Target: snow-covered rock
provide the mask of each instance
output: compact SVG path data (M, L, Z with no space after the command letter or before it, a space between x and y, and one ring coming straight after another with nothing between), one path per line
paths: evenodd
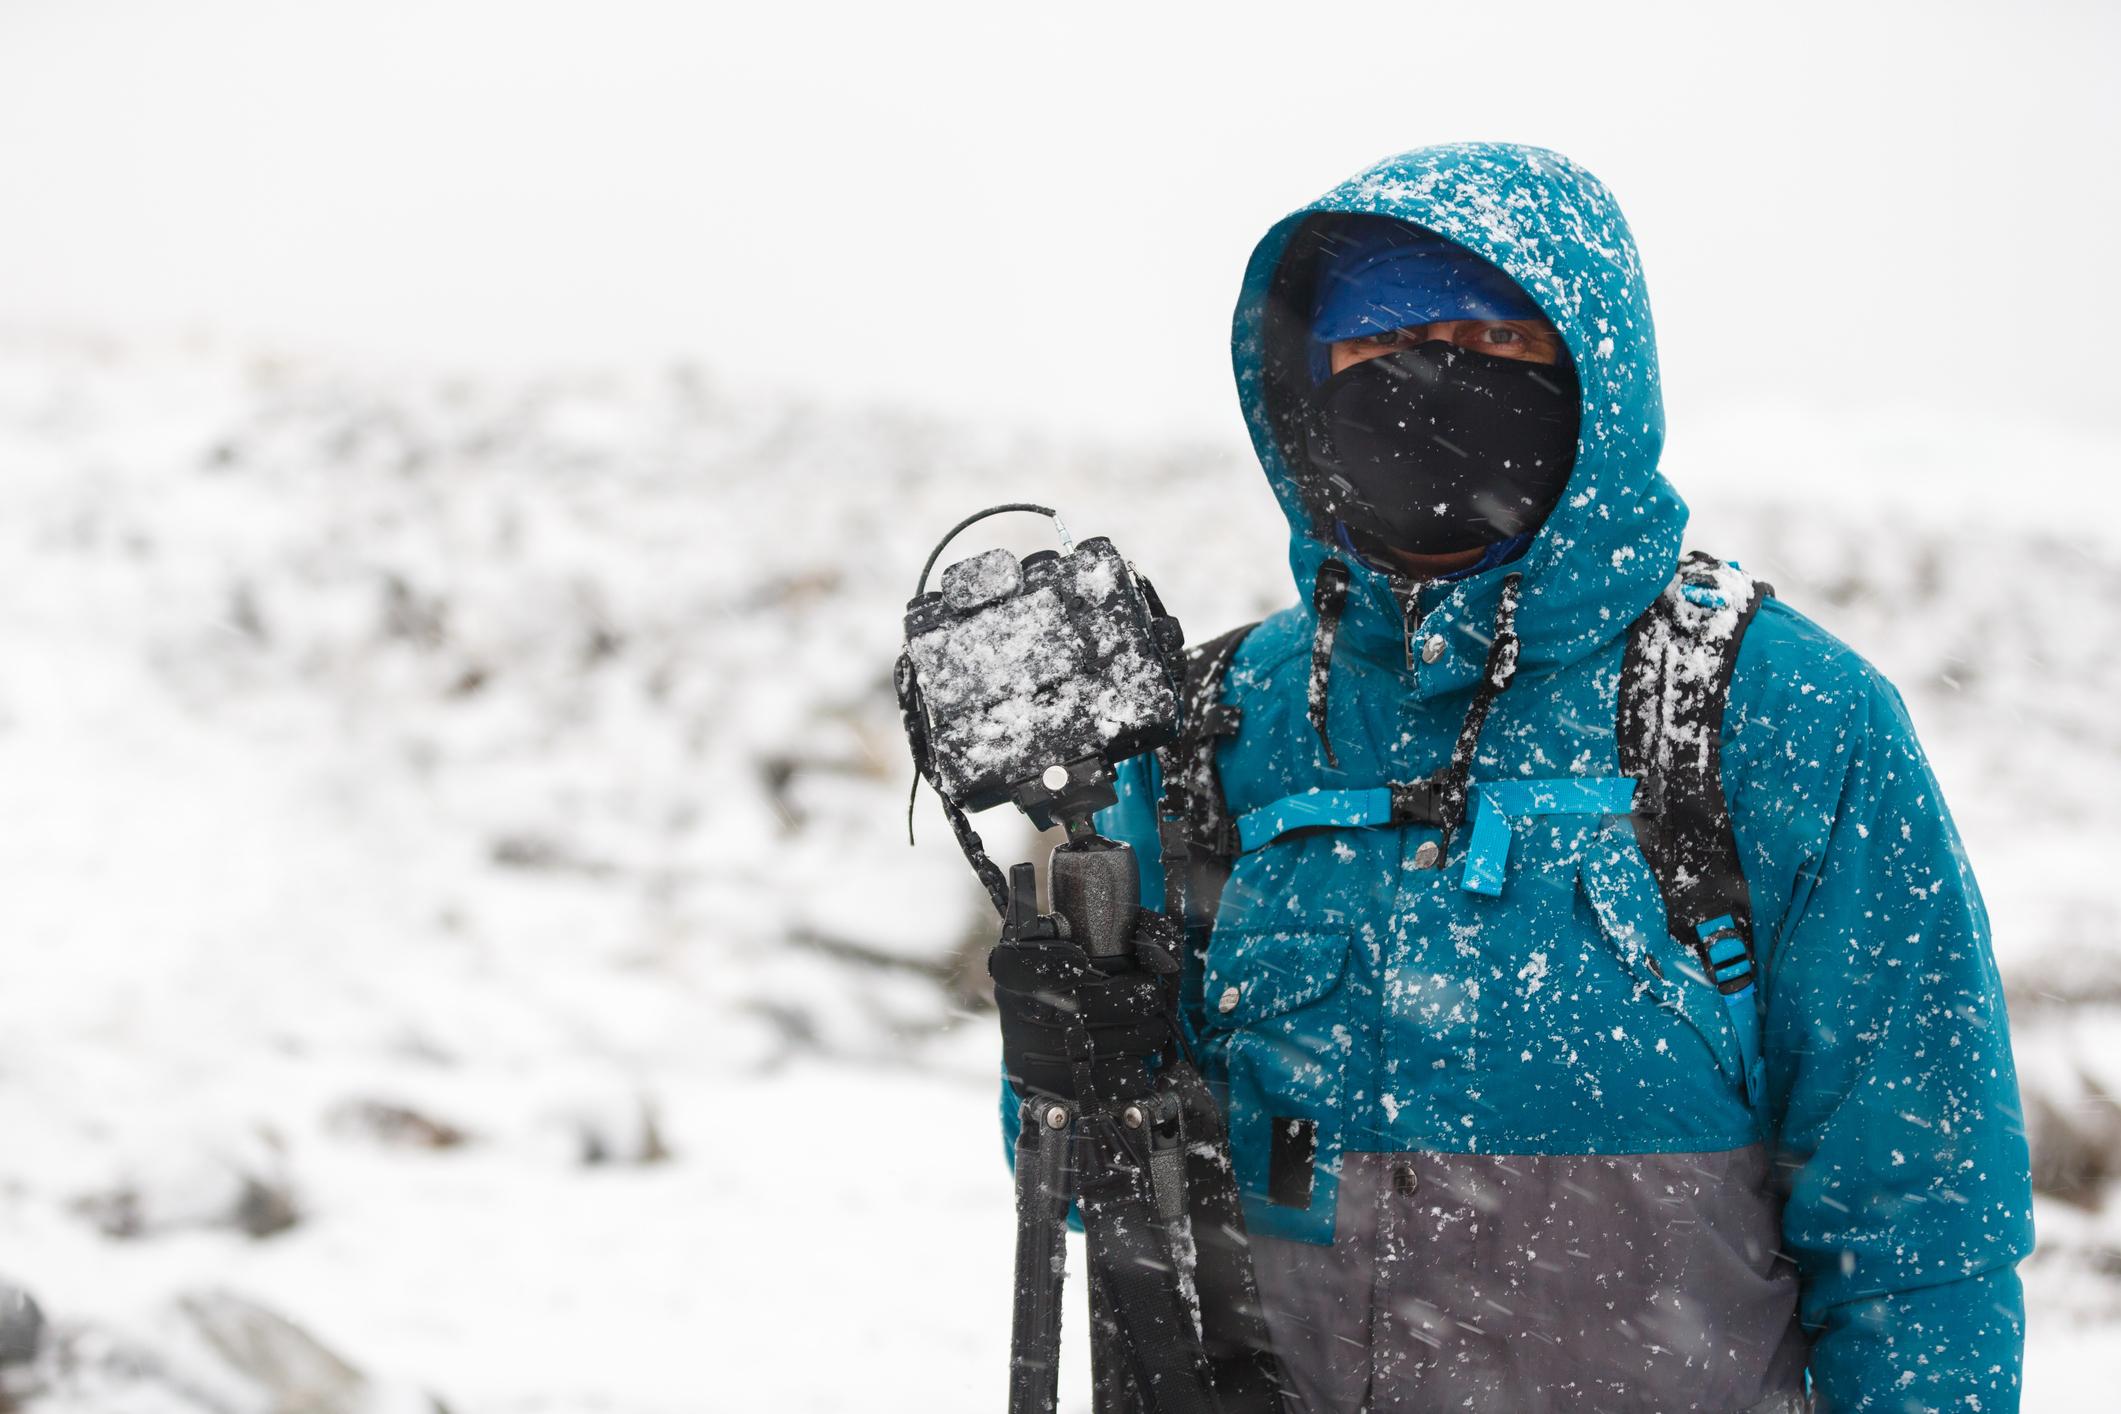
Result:
M60 1322L32 1367L17 1372L13 1392L25 1408L43 1414L448 1414L443 1403L413 1386L375 1381L299 1325L252 1299L224 1290L212 1289L179 1294L134 1329L90 1322Z

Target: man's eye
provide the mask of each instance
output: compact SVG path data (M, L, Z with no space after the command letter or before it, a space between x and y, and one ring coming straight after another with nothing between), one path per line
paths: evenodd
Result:
M1509 344L1522 342L1523 337L1520 331L1505 327L1497 327L1485 331L1486 342L1501 344Z
M1401 331L1391 330L1365 336L1359 341L1368 346L1389 346L1399 343L1402 338Z

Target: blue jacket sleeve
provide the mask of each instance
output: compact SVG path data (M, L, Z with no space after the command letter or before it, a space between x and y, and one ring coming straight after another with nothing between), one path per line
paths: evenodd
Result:
M1957 1281L1847 1302L1826 1309L1811 1367L1823 1414L1847 1411L2016 1411L2019 1407L2019 1379L2024 1333L2023 1292L2015 1270L2006 1266Z
M1857 656L1793 613L1770 602L1742 650L1726 725L1725 784L1752 892L1765 981L1768 1096L1786 1197L1782 1232L1801 1281L1801 1319L1816 1336L1809 1371L1825 1410L2017 1409L2024 1307L2013 1267L2032 1247L2029 1163L2003 997L1984 908L1965 852L1897 691Z

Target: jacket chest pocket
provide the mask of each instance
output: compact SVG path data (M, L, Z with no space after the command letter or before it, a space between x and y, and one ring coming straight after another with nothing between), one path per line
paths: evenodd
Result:
M1249 1231L1315 1243L1331 1242L1345 1128L1347 1069L1354 1046L1353 1020L1341 991L1351 937L1341 928L1230 932L1218 927L1211 941L1205 971L1206 1046L1225 1093L1231 1150Z
M1735 1095L1744 1109L1744 1053L1729 1010L1696 956L1670 935L1662 893L1639 851L1627 835L1604 830L1587 842L1578 867L1579 886L1605 944L1632 976L1638 996L1685 1021L1684 1037L1694 1042L1704 1063L1711 1062L1723 1081L1725 1095Z

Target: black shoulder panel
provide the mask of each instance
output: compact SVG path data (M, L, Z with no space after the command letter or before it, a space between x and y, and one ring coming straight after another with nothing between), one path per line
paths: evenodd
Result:
M1638 843L1663 893L1671 935L1692 953L1704 951L1701 926L1728 915L1742 937L1748 958L1755 956L1750 899L1722 786L1719 742L1732 673L1744 633L1771 587L1698 550L1685 555L1665 592L1631 625L1622 669L1617 726L1622 770L1640 781L1636 821Z

